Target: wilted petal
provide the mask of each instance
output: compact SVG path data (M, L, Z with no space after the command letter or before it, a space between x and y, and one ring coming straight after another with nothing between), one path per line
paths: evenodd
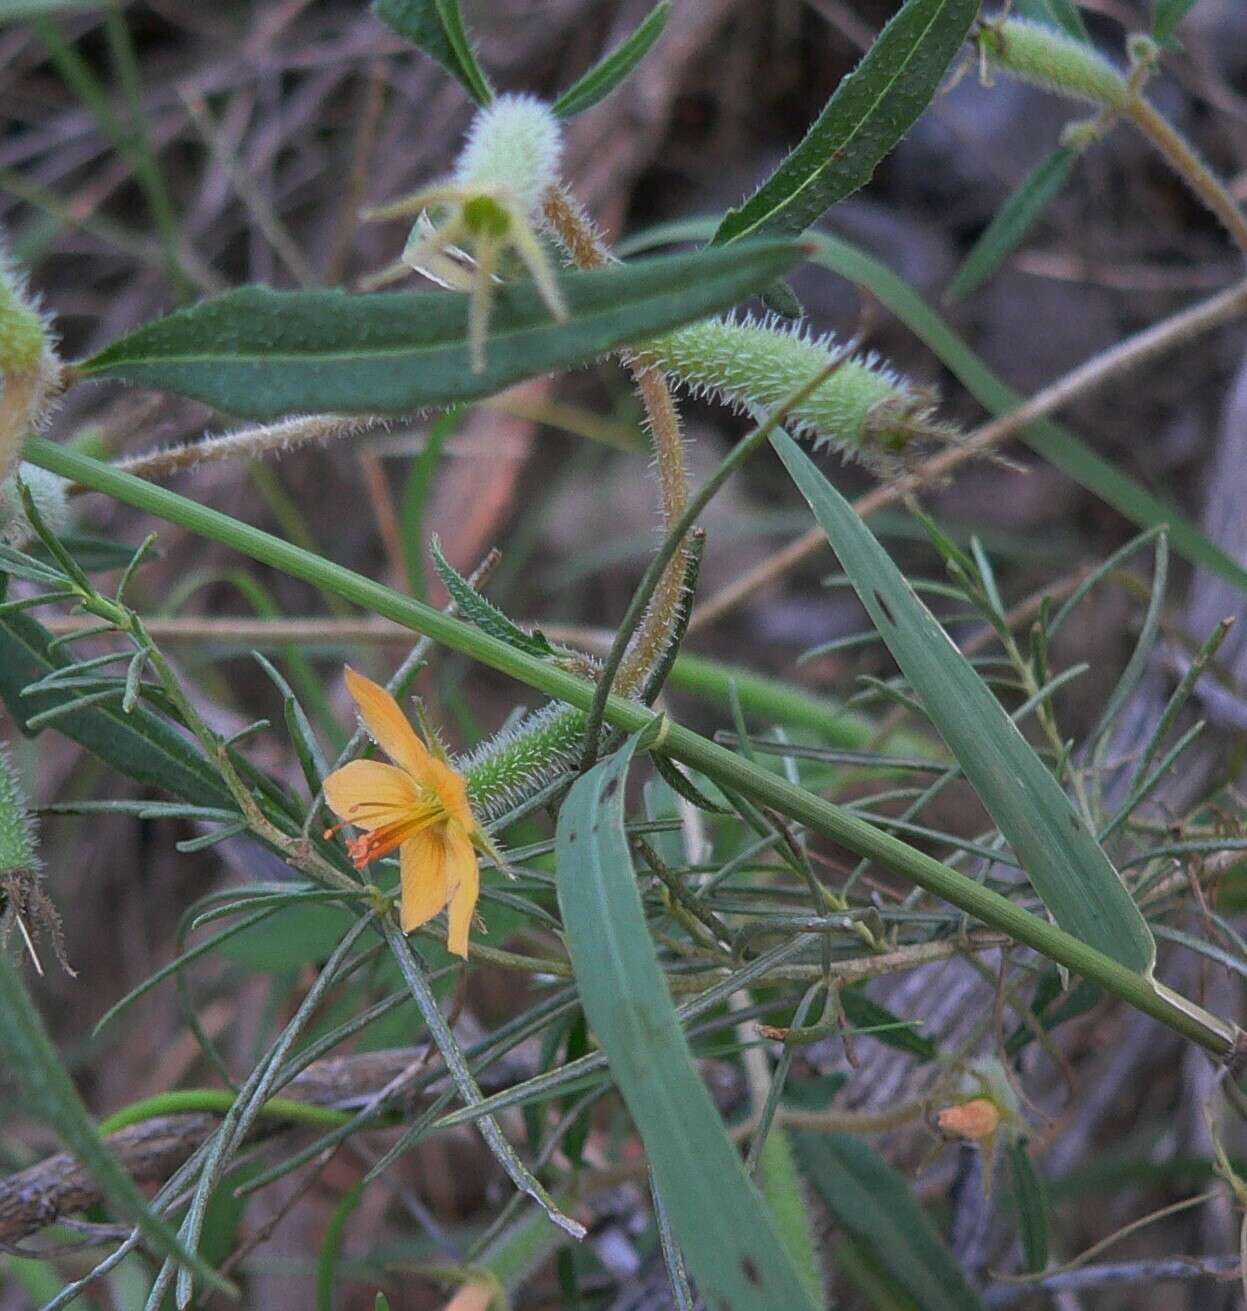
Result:
M395 764L406 770L419 782L424 782L432 756L415 732L396 700L381 686L347 666L344 673L347 687L359 710L361 718L370 735Z
M444 828L440 824L403 843L400 850L401 886L401 926L404 933L410 932L432 919L445 907L450 897L451 886L448 880L448 855Z
M446 827L446 838L448 881L450 889L448 948L453 953L467 958L469 934L479 893L479 870L476 852L467 833L459 825L451 824Z
M359 828L370 830L399 821L421 805L421 795L411 777L403 770L378 761L355 760L330 774L324 780L325 800L339 818Z

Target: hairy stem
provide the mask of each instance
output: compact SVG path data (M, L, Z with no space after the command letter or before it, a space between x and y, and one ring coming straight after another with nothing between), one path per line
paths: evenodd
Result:
M662 527L669 534L688 504L688 478L679 416L666 375L653 367L629 362L643 404L654 453L660 488ZM634 695L669 647L678 628L685 599L682 591L689 561L687 544L681 540L667 565L647 611L632 640L614 686L624 695ZM543 215L572 262L579 268L602 267L612 260L610 252L577 202L566 189L552 185L543 196Z
M1230 192L1176 128L1148 101L1141 96L1135 96L1123 112L1197 197L1216 217L1242 251L1247 254L1247 217Z

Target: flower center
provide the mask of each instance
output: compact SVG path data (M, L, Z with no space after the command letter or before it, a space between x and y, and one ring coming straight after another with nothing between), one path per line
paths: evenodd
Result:
M347 850L356 869L361 870L370 863L391 853L404 842L430 827L449 821L450 815L440 798L433 797L388 821L347 842ZM331 836L347 823L358 823L360 819L366 819L369 812L392 807L383 807L378 803L361 802L351 807L351 817L343 823L326 830L325 837Z

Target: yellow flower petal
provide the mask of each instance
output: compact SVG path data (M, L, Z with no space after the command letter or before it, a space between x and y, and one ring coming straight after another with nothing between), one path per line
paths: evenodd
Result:
M425 782L432 756L417 735L397 702L385 689L349 667L344 670L347 687L359 710L361 718L370 735L395 764L410 773L417 782Z
M451 891L449 911L448 950L467 959L469 934L479 893L479 870L476 852L467 833L458 824L448 824L445 830L448 880Z
M466 780L452 768L439 759L432 758L426 775L423 780L436 794L439 802L449 816L460 824L469 833L475 830L476 822L468 798Z
M411 932L433 918L447 905L451 892L448 877L447 846L443 827L438 827L426 831L403 843L400 849L401 882L402 890L400 919L403 932Z
M421 792L406 771L378 761L355 760L327 776L324 781L325 800L339 818L359 828L369 831L404 818L422 804Z

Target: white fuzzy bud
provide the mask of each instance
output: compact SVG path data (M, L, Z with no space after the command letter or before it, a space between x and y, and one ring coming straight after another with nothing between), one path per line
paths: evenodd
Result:
M464 189L501 190L509 194L530 218L539 212L544 191L558 180L562 143L562 127L549 106L532 96L505 94L479 110L469 130L467 141L456 166L454 182Z

